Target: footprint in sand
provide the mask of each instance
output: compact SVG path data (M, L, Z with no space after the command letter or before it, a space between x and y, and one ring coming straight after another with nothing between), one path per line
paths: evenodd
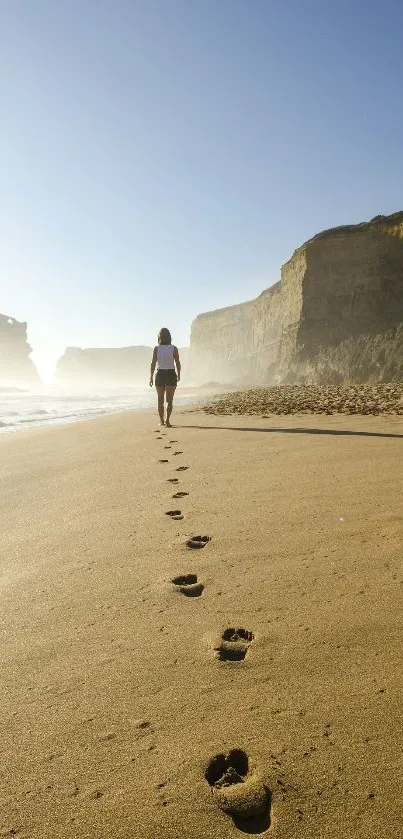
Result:
M171 510L166 512L166 515L171 517L172 519L177 520L182 520L184 517L181 511L179 510Z
M183 453L183 451L177 451L173 452L174 457L175 456L184 454Z
M187 547L194 549L199 549L204 548L207 543L211 541L211 537L207 536L198 535L190 538L186 543Z
M270 826L271 792L265 786L263 782L255 772L251 772L249 768L249 760L247 754L239 749L233 749L227 755L223 754L217 755L211 759L205 772L205 778L211 787L215 801L222 810L232 816L237 827L244 832L262 832Z
M175 484L179 482L179 479L177 478L171 478L166 480L168 481L166 482L174 483L175 483Z
M166 449L171 449L171 446L170 445L166 445L165 444L164 449L168 450Z
M220 641L215 648L219 659L223 661L240 661L244 659L248 651L250 644L253 640L253 633L243 628L228 628L223 633Z
M190 468L187 466L182 466L178 467L175 471L184 471Z
M180 491L176 493L171 497L175 498L182 498L189 495L189 493L184 491Z
M172 444L177 443L180 441L174 440L170 440L169 443Z
M167 459L159 459L159 461L157 462L162 463L167 463L170 461Z
M180 592L186 596L191 597L200 597L205 587L198 581L197 575L191 574L187 575L182 575L175 577L172 581L173 584L178 587Z

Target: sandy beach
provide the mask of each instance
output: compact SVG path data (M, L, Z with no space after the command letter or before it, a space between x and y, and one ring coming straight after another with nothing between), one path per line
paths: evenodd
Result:
M401 799L402 761L402 492L403 416L213 416L199 411L175 413L175 427L159 432L154 411L127 414L1 437L1 735L0 836L22 839L235 839L244 835L272 835L279 839L397 839L403 835ZM257 814L248 820L233 811L250 804Z

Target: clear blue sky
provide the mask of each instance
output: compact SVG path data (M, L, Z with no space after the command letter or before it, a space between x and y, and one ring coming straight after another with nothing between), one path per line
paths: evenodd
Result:
M154 342L158 327L168 324L178 345L187 343L191 321L197 313L251 298L280 278L280 266L304 240L325 227L358 221L403 208L402 136L403 4L398 0L246 0L0 0L0 278L0 311L29 322L29 335L41 367L51 364L66 345L111 346Z

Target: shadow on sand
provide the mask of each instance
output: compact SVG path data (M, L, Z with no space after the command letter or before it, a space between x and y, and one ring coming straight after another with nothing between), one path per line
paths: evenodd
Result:
M309 428L298 427L294 428L288 428L270 427L272 428L216 426L188 425L178 425L177 428L184 428L206 430L225 430L247 432L276 433L324 435L345 436L375 437L378 438L394 438L403 439L403 434L364 431L344 430L331 429Z
M252 835L258 835L267 831L271 825L271 793L266 787L267 801L267 808L263 814L253 817L250 819L243 819L232 816L233 822L239 831L245 834Z

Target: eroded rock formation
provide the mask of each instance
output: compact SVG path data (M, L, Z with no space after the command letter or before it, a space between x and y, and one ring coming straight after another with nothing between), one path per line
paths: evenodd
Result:
M190 354L190 376L200 382L213 378L222 382L243 381L266 383L368 381L384 381L403 378L403 211L389 216L379 216L367 223L336 228L322 232L297 249L282 269L280 282L265 291L255 301L200 315L192 323Z
M150 363L151 348L144 346L132 346L134 347L111 348L93 348L83 349L76 347L67 347L63 356L59 359L56 369L56 378L60 381L78 383L99 383L122 384L144 383L147 379L147 373Z
M20 322L9 316L0 314L0 380L17 380L29 383L34 382L39 382L39 376L30 356L32 349L27 341L27 324L24 322Z
M61 382L105 384L138 385L146 386L148 384L152 351L152 347L142 346L130 346L119 348L93 348L83 349L76 347L68 347L63 355L58 361L56 369L56 379ZM188 348L179 349L182 364L185 368L187 360Z

